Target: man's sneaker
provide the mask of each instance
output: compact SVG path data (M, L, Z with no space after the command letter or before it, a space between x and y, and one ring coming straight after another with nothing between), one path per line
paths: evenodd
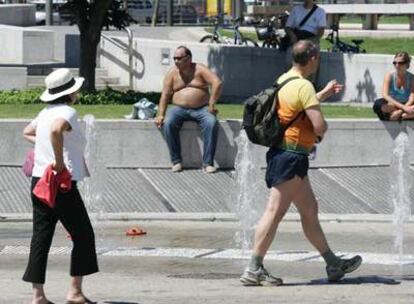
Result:
M215 173L217 171L216 167L209 165L205 167L204 170L205 173Z
M329 281L332 282L338 281L343 278L346 273L349 273L354 271L361 265L362 261L362 257L358 255L350 259L341 259L341 264L337 266L326 266L326 269Z
M266 269L262 266L258 269L259 270L253 271L248 268L246 268L244 272L240 278L240 280L244 286L278 286L283 284L283 283L282 279L274 277L268 273Z
M182 164L181 163L177 163L173 165L172 168L172 172L179 172L183 170L182 168Z

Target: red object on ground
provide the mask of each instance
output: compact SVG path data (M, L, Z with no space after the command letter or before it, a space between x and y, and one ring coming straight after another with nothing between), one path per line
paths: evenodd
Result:
M72 186L71 181L71 175L67 169L65 168L61 173L57 174L53 171L52 165L49 165L46 169L43 175L36 185L33 190L33 194L40 200L51 208L55 208L55 202L56 196L58 191L64 193L70 191Z
M138 227L133 227L129 228L126 232L126 235L129 236L133 236L146 235L147 233L147 232Z

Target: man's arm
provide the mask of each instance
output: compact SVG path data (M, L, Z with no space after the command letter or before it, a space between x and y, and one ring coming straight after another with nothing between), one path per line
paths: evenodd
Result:
M338 93L342 91L344 86L342 84L338 83L336 79L329 81L327 85L320 91L317 93L316 94L317 99L321 102L333 95Z
M210 85L211 89L210 93L209 106L209 111L214 115L217 111L215 105L221 95L222 89L222 82L220 78L212 71L207 67L203 65L199 65L200 69L201 75L206 82Z
M51 141L55 157L55 162L53 166L54 170L59 173L63 170L65 166L63 156L63 143L64 141L63 136L63 132L71 129L70 125L65 119L59 118L54 121L51 127L51 131L50 136Z
M296 34L295 36L294 30L295 29L291 28L286 27L285 30L286 34L289 36L289 40L291 45L295 44L298 40Z
M305 112L307 116L311 122L313 127L313 130L316 135L321 141L328 128L328 126L321 111L320 106L321 105L315 105L305 109Z
M320 17L318 24L318 29L316 35L317 36L319 40L323 37L325 30L327 26L326 17L326 12L322 9L319 6L317 10L321 10Z
M317 36L319 40L323 37L325 31L325 27L319 27L317 32L316 35Z
M292 45L297 42L297 38L294 32L294 29L297 25L294 24L295 20L296 11L296 7L294 7L290 13L287 22L286 20L285 31L288 36L289 36L290 44L292 44Z
M173 70L170 70L167 74L164 79L162 93L159 102L158 109L158 113L156 119L156 123L158 128L160 128L163 124L167 107L167 106L171 99L173 95Z

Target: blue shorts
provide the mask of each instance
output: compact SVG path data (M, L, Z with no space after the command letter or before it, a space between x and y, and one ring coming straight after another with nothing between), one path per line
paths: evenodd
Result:
M306 176L309 168L309 161L307 155L291 152L279 149L270 149L266 155L267 166L266 171L266 183L268 188L272 187L287 181L291 179L296 175L303 179Z

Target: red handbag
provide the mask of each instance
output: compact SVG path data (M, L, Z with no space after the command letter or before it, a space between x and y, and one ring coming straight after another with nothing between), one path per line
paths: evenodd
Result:
M32 192L38 199L47 205L51 208L55 208L55 204L56 196L58 191L63 193L71 190L71 175L67 169L65 168L61 173L57 174L53 169L52 165L49 165L46 169L43 175L37 183Z
M25 161L24 161L22 169L25 176L30 177L32 176L32 173L34 165L34 150L32 147L26 154Z

